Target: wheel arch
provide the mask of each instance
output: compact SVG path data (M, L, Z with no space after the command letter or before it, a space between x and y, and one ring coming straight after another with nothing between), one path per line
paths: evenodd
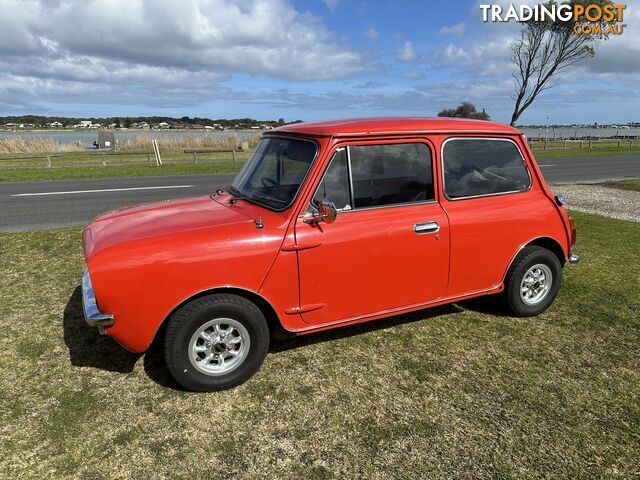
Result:
M530 240L519 247L511 259L504 272L501 284L504 284L508 273L513 263L520 253L525 247L535 245L546 249L552 252L558 259L562 267L564 267L566 260L566 254L560 243L552 237L542 236Z
M566 262L566 255L562 247L558 241L550 237L539 237L522 246L524 247L532 245L541 246L539 247L545 248L555 254L560 262L561 266L564 266Z
M162 336L168 321L175 312L185 305L197 299L208 295L217 294L233 294L244 298L255 304L265 316L271 337L279 339L294 336L283 327L279 318L273 306L263 297L257 293L243 288L228 286L216 287L201 291L185 299L173 308L165 317L159 325L151 342L155 342L157 338Z

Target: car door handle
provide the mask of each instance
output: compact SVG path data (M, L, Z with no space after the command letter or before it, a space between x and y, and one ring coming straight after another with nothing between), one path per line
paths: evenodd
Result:
M418 223L414 225L414 232L417 234L422 234L435 233L439 231L440 227L438 223L434 221L430 221L428 222Z

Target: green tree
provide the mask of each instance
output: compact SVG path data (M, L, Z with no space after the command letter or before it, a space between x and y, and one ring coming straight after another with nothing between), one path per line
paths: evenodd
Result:
M469 102L462 102L457 108L453 109L447 109L443 110L438 113L438 117L448 117L467 118L483 120L490 120L490 116L486 113L484 109L480 112L477 111L475 106Z

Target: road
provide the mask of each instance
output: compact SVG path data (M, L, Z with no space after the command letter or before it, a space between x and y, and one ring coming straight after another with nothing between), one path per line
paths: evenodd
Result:
M176 176L139 177L86 180L68 180L36 182L0 183L0 231L15 231L87 224L97 214L116 207L172 198L208 194L229 184L235 175L182 175ZM559 158L542 159L538 162L547 181L552 184L564 183L593 182L640 177L640 156L613 156L607 157Z

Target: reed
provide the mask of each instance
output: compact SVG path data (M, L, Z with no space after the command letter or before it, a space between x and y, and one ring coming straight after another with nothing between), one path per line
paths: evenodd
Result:
M75 151L80 151L83 149L73 144L64 144L60 145L50 138L28 138L17 137L13 138L0 139L0 154L15 154L38 153L70 152Z
M188 135L175 137L159 135L155 137L149 136L137 136L119 143L120 149L142 150L151 148L152 137L156 139L160 149L226 149L230 150L238 148L243 141L249 141L249 148L254 148L261 136L241 137L238 135L230 134L225 136L213 135L192 136Z

